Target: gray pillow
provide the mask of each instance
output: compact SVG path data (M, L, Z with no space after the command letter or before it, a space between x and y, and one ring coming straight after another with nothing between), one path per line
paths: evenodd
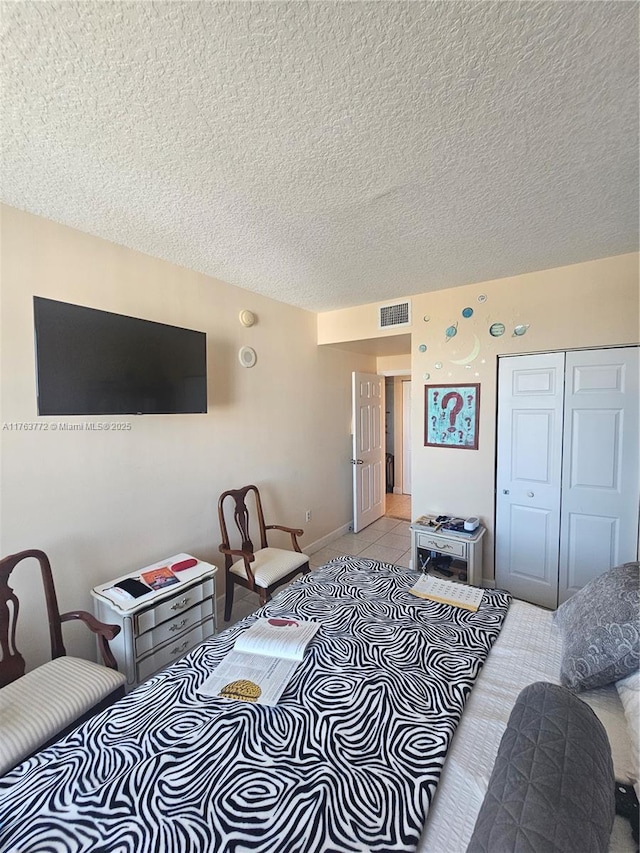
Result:
M538 682L525 688L518 696L502 738L486 794L477 819L467 853L606 853L615 816L614 777L610 746L604 728L592 710L569 690L557 685Z
M638 562L630 562L609 570L591 581L557 609L553 618L563 637L563 644L560 675L562 684L576 691L580 691L607 685L636 671L640 664L640 578Z

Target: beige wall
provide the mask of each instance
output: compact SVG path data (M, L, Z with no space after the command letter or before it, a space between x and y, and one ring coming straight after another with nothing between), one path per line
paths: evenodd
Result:
M304 528L303 549L351 521L350 412L352 370L375 372L375 358L316 346L316 316L8 207L2 208L1 418L3 423L130 421L130 432L1 431L0 554L40 547L51 557L61 609L91 608L90 587L182 550L221 566L216 505L221 491L254 481L262 488L268 520ZM32 298L33 294L208 332L209 414L98 418L38 418L36 404ZM34 565L15 586L22 603L22 645L31 667L47 655L48 641ZM94 648L82 626L66 626L69 650L93 657ZM242 369L236 356L241 345L254 346L259 360L253 369ZM248 330L237 321L240 309L255 311L259 322ZM313 521L305 524L304 509L312 509Z
M630 254L412 297L411 349L412 395L412 505L414 517L427 511L480 516L490 529L484 545L484 577L493 579L493 546L496 395L498 355L637 343L639 339L639 293L638 254ZM481 404L478 451L424 447L424 384L471 383L481 384ZM318 315L318 343L372 338L377 325L376 304ZM502 322L507 329L503 337L493 338L487 333L491 323ZM531 324L525 336L515 338L511 332L516 324ZM453 363L474 353L477 339L480 350L468 367ZM457 335L448 341L444 330L457 322ZM460 312L467 306L475 310L471 319L464 319ZM418 352L421 344L428 346L425 353ZM478 302L479 295L486 296L486 301Z
M403 375L409 373L411 369L411 357L409 352L405 355L387 356L381 356L377 358L377 372L388 376Z

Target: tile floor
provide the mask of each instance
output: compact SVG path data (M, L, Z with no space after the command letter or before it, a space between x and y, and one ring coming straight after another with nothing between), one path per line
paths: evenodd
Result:
M410 553L410 522L387 516L383 516L357 534L348 533L332 541L329 545L310 555L311 570L320 567L330 560L345 555L366 557L402 566L409 567ZM218 601L218 632L251 614L259 605L259 599L255 593L236 587L233 610L229 623L225 623L223 618L224 604L223 598Z
M412 515L412 499L410 495L387 493L385 504L385 516L394 517L403 520L411 521Z
M345 555L366 557L408 567L410 556L410 522L384 516L357 533L348 533L332 541L328 546L321 549L310 556L311 567L318 567L336 557Z

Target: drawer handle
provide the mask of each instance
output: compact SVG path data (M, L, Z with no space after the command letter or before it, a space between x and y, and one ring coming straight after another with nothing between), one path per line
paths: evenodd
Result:
M175 602L171 607L171 610L178 610L182 609L188 605L189 599L188 597L185 597L179 601Z
M171 654L173 655L178 654L185 650L188 645L189 640L185 640L180 646L176 646L175 648L171 650Z
M440 544L436 541L432 540L428 540L428 544L430 544L441 550L449 550L453 548L454 547L450 544Z
M186 624L188 620L185 618L178 623L174 623L174 624L170 626L169 630L173 632L180 630Z

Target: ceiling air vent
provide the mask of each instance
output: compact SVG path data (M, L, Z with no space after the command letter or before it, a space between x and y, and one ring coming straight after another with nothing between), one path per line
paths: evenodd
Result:
M402 326L407 326L411 324L410 302L404 302L395 304L379 306L379 328L390 328Z

